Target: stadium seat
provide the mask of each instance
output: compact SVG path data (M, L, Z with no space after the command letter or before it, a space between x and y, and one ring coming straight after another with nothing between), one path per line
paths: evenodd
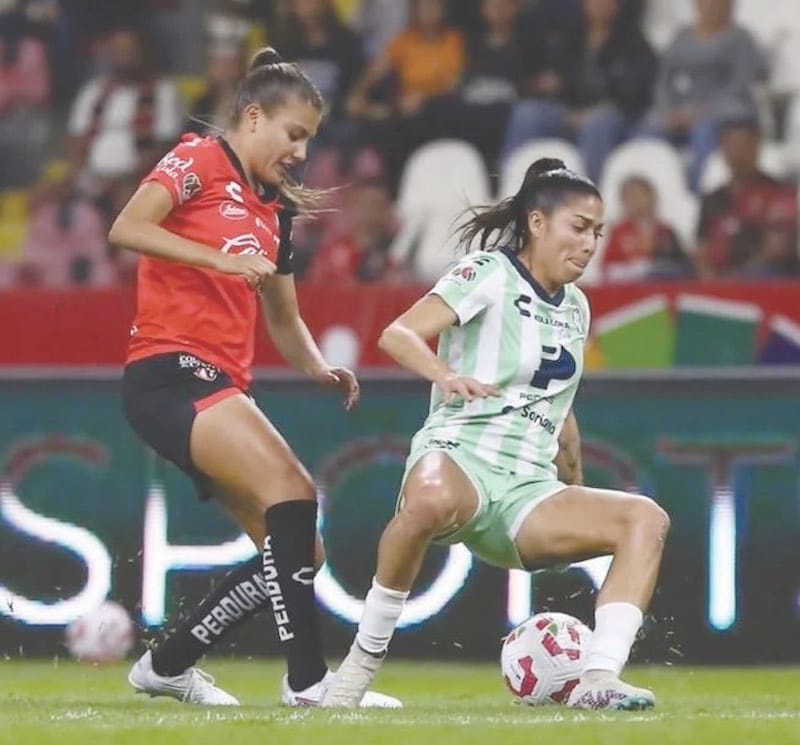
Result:
M536 160L543 157L557 158L563 160L568 167L582 175L586 173L585 165L579 151L573 144L566 140L554 138L547 138L527 143L513 151L501 166L498 198L502 199L516 192L519 188L529 165Z
M698 202L688 189L684 166L679 153L669 144L657 139L636 139L621 145L607 159L600 184L606 208L606 221L609 226L620 218L621 208L619 191L621 183L629 176L635 175L644 176L652 183L658 196L660 216L673 227L687 249L693 248L698 210Z
M390 250L396 259L410 264L415 275L423 280L432 282L439 277L456 258L456 242L453 229L468 206L486 204L491 201L488 176L482 157L476 148L466 142L455 140L440 140L423 145L407 159L400 181L397 205L400 230Z
M738 23L748 29L760 43L767 54L770 64L770 73L769 86L772 93L785 95L800 89L800 14L797 0L770 0L767 11L763 0L736 0L736 18Z
M772 56L771 64L770 85L772 92L780 96L785 96L800 92L800 29L795 27L783 33Z
M706 161L701 177L700 186L701 193L705 194L715 190L727 182L730 177L730 171L720 151L716 150ZM785 178L787 169L782 147L775 142L762 142L759 158L759 165L762 170L769 175L779 179Z
M642 31L645 37L656 51L663 51L672 41L678 31L694 19L694 0L671 0L667 3L662 0L647 0L643 15Z

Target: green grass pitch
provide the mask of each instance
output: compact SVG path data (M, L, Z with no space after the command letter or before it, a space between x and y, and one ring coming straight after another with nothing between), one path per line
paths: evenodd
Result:
M141 744L234 745L245 742L288 745L318 743L329 745L453 743L460 745L568 744L659 745L665 743L800 744L800 668L726 668L642 667L628 669L626 677L633 683L654 688L659 704L652 712L617 713L579 712L560 707L530 708L513 704L501 683L497 666L388 661L375 688L403 697L407 707L400 711L327 711L279 707L276 692L283 667L275 661L211 659L206 666L221 685L242 700L242 708L208 709L186 706L169 699L151 699L133 693L126 683L127 664L92 668L61 660L0 660L0 744L117 745Z

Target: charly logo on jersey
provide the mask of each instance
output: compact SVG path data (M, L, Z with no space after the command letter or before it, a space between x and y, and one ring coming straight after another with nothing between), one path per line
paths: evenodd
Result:
M246 218L249 213L246 207L243 206L232 201L225 201L220 204L219 212L222 217L232 220L240 220Z
M245 204L242 185L235 181L229 181L225 188L225 191L231 199L240 204Z
M313 567L308 566L306 567L302 567L291 575L293 580L303 585L309 586L313 585L315 572Z
M243 254L255 254L262 253L262 246L258 238L252 233L246 233L230 238L224 238L225 241L220 250L224 253Z
M191 199L194 195L200 191L202 187L202 183L197 173L193 172L185 174L182 181L180 191L180 202L181 204Z
M531 311L525 306L530 306L533 300L531 296L524 294L520 294L513 303L520 313L521 317L531 317Z

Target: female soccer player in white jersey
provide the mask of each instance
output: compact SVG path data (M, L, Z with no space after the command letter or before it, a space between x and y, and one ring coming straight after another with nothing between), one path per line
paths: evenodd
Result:
M430 541L448 544L462 542L477 556L495 566L530 570L611 553L614 561L597 598L594 631L583 676L568 698L568 705L583 708L639 709L654 706L654 694L618 679L654 589L669 522L666 512L645 496L583 486L578 428L571 407L583 368L583 347L589 328L589 303L575 284L595 252L602 225L603 204L596 186L553 159L541 159L530 165L518 193L493 207L476 211L462 229L464 246L479 238L481 250L470 253L425 296L384 330L380 346L403 366L433 382L429 416L412 441L396 512L380 539L376 572L354 643L324 697L322 705L348 707L357 705L383 658ZM430 350L426 341L439 335L438 354Z

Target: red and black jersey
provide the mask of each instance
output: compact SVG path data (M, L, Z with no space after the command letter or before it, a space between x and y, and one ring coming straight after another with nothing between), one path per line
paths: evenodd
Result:
M226 372L238 387L246 388L250 383L259 298L244 277L142 255L138 266L137 311L132 327L127 362L162 353L184 351L192 353ZM240 163L228 144L220 138L186 135L174 149L165 155L143 182L154 181L164 185L173 197L174 207L161 225L170 232L228 253L260 253L276 264L278 273L289 274L293 271L290 237L292 209L274 192L259 196L248 185Z

